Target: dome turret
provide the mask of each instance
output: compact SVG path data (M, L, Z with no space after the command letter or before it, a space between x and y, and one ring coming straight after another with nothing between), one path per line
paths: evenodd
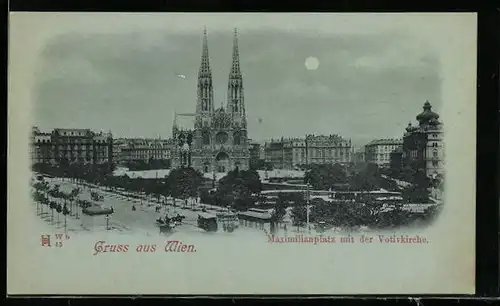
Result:
M423 112L416 116L417 122L418 120L420 124L432 122L437 122L438 118L439 120L439 115L431 110L432 107L429 101L425 101L423 108Z
M406 128L406 131L409 132L413 129L411 122L409 122Z

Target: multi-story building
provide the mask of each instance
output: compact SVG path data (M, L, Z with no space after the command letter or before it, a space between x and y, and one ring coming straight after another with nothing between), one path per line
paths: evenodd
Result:
M390 161L389 168L395 170L399 170L402 168L403 164L403 151L402 146L390 153Z
M353 158L353 162L357 163L361 163L365 162L365 151L364 146L362 149L358 149L353 155L352 160Z
M265 168L266 164L265 163L265 146L259 142L254 142L256 141L249 140L250 162L250 168L255 169L260 169Z
M68 129L56 128L50 133L42 133L35 127L32 132L31 141L31 153L32 163L67 164L77 163L84 164L97 164L112 163L112 151L113 139L111 133L94 132L89 129Z
M309 164L336 164L334 163L346 164L352 162L352 145L350 140L346 140L337 135L308 135L304 138L292 138L276 140L272 140L265 143L265 161L273 165L273 167L283 169L295 169L300 168L304 165Z
M250 160L253 161L259 160L261 157L261 144L257 142L254 142L250 141L249 150L250 156Z
M51 133L45 133L41 132L37 127L33 127L31 136L30 151L31 160L33 164L44 163L51 163L52 158L52 148Z
M126 141L128 140L121 138L117 139L116 138L113 142L112 151L112 156L113 160L117 165L122 163L121 155L122 149L123 148L126 146Z
M392 152L401 148L403 144L403 140L399 139L380 139L372 141L365 146L365 161L367 162L376 164L380 167L389 167L390 163L390 157Z
M125 164L133 162L138 162L147 163L154 160L165 161L171 159L171 154L173 147L173 143L171 140L159 139L120 139L121 144L119 148L120 152L120 162Z
M418 171L424 171L428 177L435 177L438 175L444 175L444 152L443 129L443 123L439 121L439 115L431 110L432 106L427 100L423 107L423 112L416 116L418 122L418 126L412 126L411 122L409 123L403 138L403 152L402 156L404 165Z
M94 133L92 140L93 154L94 164L100 164L108 162L112 162L113 148L113 139L111 133L104 133L100 132L98 133Z
M265 143L264 146L265 162L272 165L273 168L284 169L289 169L293 168L292 161L287 161L285 158L285 143L289 143L292 139L282 139L280 140L275 140L273 139Z
M242 74L240 66L237 34L235 30L233 45L232 64L229 74L227 92L227 100L226 107L215 108L214 101L212 76L209 59L206 29L203 37L201 65L198 74L197 97L196 110L194 114L194 128L187 130L181 129L174 123L172 136L176 143L172 161L174 167L191 167L202 172L227 172L232 169L237 168L245 170L249 168L250 155L247 137L247 121Z

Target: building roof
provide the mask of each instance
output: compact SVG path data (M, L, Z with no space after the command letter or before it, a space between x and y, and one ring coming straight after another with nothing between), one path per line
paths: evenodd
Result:
M294 137L288 138L282 137L278 139L271 139L265 142L265 146L274 145L292 144L299 145L295 143L299 142L303 144L300 145L306 145L306 139L308 144L316 144L320 143L325 144L349 144L352 142L349 140L347 140L336 134L326 135L317 135L311 134L301 138L299 137Z
M248 211L244 212L239 212L238 215L239 216L257 218L263 220L267 220L271 219L271 214L268 212L261 212L251 211Z
M385 145L402 145L403 143L402 139L377 139L379 140L374 140L367 144L366 146L370 146Z
M216 215L208 213L203 212L201 212L197 214L199 215L197 216L203 217L201 218L207 219L216 218Z

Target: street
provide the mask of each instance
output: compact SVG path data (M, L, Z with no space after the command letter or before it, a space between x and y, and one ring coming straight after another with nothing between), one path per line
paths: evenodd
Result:
M98 203L105 207L113 207L114 212L110 217L108 225L110 229L125 232L141 232L150 235L156 235L160 232L155 222L160 217L164 217L167 212L170 217L180 214L186 217L182 223L175 228L175 231L192 232L205 232L197 227L198 212L180 208L183 204L179 198L176 202L177 207L173 207L171 199L168 203L170 205L162 205L160 211L156 213L156 206L158 205L153 198L151 202L143 197L141 206L141 200L137 199L129 198L111 191L107 191L104 187L97 186L90 188L86 186L80 186L75 183L59 178L46 178L47 181L51 187L58 184L62 192L69 193L73 189L78 187L81 191L78 197L82 200L91 200L91 190L96 191L103 196L103 200ZM105 215L89 216L81 213L81 207L79 213L80 217L79 221L82 228L89 230L106 227L106 219ZM209 213L215 213L219 207L204 205ZM134 204L136 208L135 212L131 209ZM68 216L68 218L75 219L75 216Z

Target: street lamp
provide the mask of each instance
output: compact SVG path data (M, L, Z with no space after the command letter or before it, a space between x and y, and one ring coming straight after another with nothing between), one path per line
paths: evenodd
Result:
M307 183L306 186L306 222L307 230L310 231L310 200L309 183Z
M76 217L76 219L80 219L79 213L79 209L81 204L80 199L77 199L75 203Z

